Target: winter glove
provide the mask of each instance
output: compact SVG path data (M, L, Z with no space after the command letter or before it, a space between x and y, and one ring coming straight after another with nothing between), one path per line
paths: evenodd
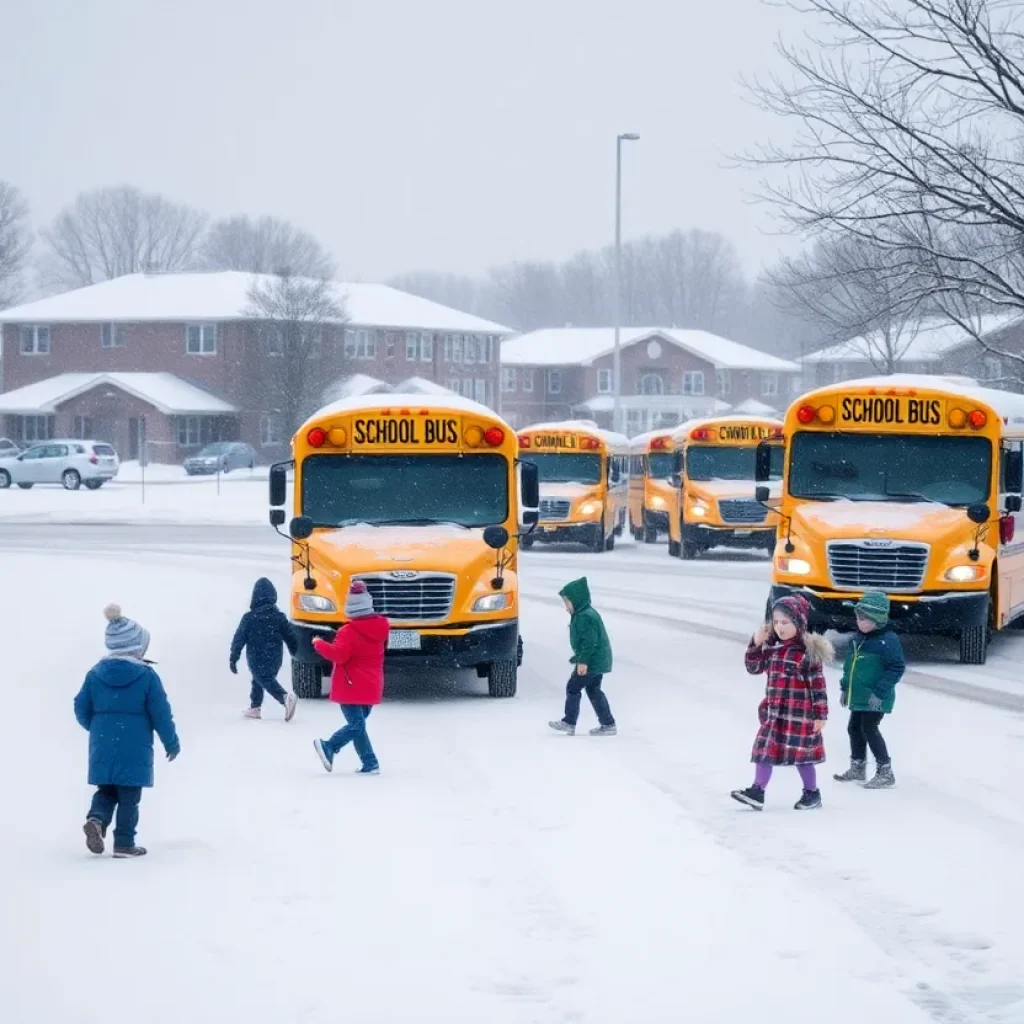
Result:
M237 663L233 661L230 664L230 670L232 673L237 675L238 670L237 669Z
M868 699L868 707L871 712L882 712L882 701L878 696L872 693Z
M848 695L845 689L842 689L840 695L840 703L843 708L848 707Z
M173 762L179 754L175 753L167 753L166 757L168 762Z

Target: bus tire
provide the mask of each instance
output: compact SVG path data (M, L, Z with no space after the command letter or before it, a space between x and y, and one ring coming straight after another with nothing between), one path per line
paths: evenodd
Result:
M960 664L977 665L982 665L986 664L989 635L988 625L966 627L959 632L959 660Z
M677 558L680 557L680 542L674 541L670 538L668 542L668 556Z
M652 525L645 519L642 535L643 542L646 544L653 544L657 542L658 536L658 532L657 527Z
M531 536L525 536L520 539L520 545L522 549L526 550L530 550L534 545L534 538Z
M614 549L615 545L616 534L614 530L606 539L604 546L606 551L611 551Z
M591 551L596 553L600 553L606 550L605 545L605 538L603 534L603 522L593 525L593 538L589 546Z
M292 690L299 699L320 699L323 695L322 691L323 671L319 665L292 660Z
M697 560L700 551L699 546L695 543L683 541L681 545L681 553L680 557L684 560Z
M524 647L521 635L517 636L517 657L516 661L517 667L521 667L523 661Z
M488 669L488 693L491 698L502 699L515 697L517 689L517 668L516 659L492 662Z

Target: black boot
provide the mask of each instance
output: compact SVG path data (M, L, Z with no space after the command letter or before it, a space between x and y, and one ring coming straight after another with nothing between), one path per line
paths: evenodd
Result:
M820 791L816 789L812 790L804 789L800 800L794 805L794 809L798 810L815 809L822 807Z
M730 795L733 799L755 810L763 811L765 793L763 788L755 784L743 790L733 790Z

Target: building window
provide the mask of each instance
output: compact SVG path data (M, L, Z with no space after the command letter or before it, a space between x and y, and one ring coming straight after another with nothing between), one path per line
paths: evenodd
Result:
M345 334L345 357L351 359L371 360L376 358L376 339L373 331L362 329L346 329Z
M79 416L75 416L74 420L73 437L80 440L92 439L93 435L93 423L91 417Z
M718 395L723 396L728 396L731 392L731 378L728 370L716 370L716 387Z
M761 378L761 384L760 391L762 396L776 396L779 392L779 380L777 374L763 374Z
M456 394L460 394L460 388L461 386L459 378L449 378L446 385L448 389Z
M274 326L266 327L265 334L265 342L266 352L268 356L275 356L282 357L285 353L285 341L284 332L281 328Z
M522 384L522 390L525 392L534 392L534 377L535 371L532 369L524 369L520 371Z
M406 332L406 361L417 361L428 363L433 363L433 337L427 332Z
M20 351L22 355L48 355L51 350L51 334L50 327L46 325L25 325L20 328Z
M517 383L517 374L515 368L502 368L501 375L501 389L503 393L515 392Z
M384 340L385 342L385 360L394 360L396 356L397 345L399 336L393 332L385 332Z
M434 345L433 336L429 333L421 332L420 337L420 362L432 364L434 360Z
M983 379L990 382L1000 380L1003 376L1003 369L1001 357L987 353L983 358L982 362L983 366Z
M663 395L665 391L665 384L663 374L655 372L647 372L639 375L638 380L637 393L641 395L655 396L656 395Z
M484 378L476 378L474 382L474 400L483 405L488 405L488 392L487 385L488 381Z
M626 413L627 429L627 434L632 437L642 432L646 429L645 418L644 420L645 411L641 409L628 409Z
M177 434L178 444L183 447L199 446L208 443L214 439L214 421L212 417L196 416L177 417Z
M36 442L50 439L53 434L53 417L42 415L27 415L21 418L21 440L25 442Z
M125 348L125 334L123 325L112 323L103 323L101 326L101 348L106 349L121 348Z
M464 364L469 365L474 365L477 363L478 347L478 340L476 336L468 335L464 335L463 360Z
M613 391L613 371L610 369L599 369L597 379L597 388L599 394L611 394Z
M704 395L705 391L704 375L703 371L693 371L683 373L683 394L694 396Z
M217 348L217 329L216 324L191 324L186 327L187 353L197 355L209 355L216 354Z
M562 388L562 371L559 369L552 369L547 371L547 390L548 394L555 395L561 394Z
M262 414L260 421L260 430L261 446L267 446L278 445L284 443L284 434L282 422L280 415L272 413Z
M415 332L406 332L406 357L407 361L413 361L418 360L419 352L419 335Z

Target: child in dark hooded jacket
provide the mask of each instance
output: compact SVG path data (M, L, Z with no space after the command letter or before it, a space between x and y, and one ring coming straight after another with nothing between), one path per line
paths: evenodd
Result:
M250 704L243 717L260 720L264 690L285 707L285 722L293 718L296 707L296 699L293 693L286 692L276 679L283 663L283 651L286 646L293 656L297 649L297 642L292 625L276 605L277 591L269 579L261 577L254 586L250 608L242 617L231 644L230 670L237 675L237 664L244 648L248 666L252 674Z

